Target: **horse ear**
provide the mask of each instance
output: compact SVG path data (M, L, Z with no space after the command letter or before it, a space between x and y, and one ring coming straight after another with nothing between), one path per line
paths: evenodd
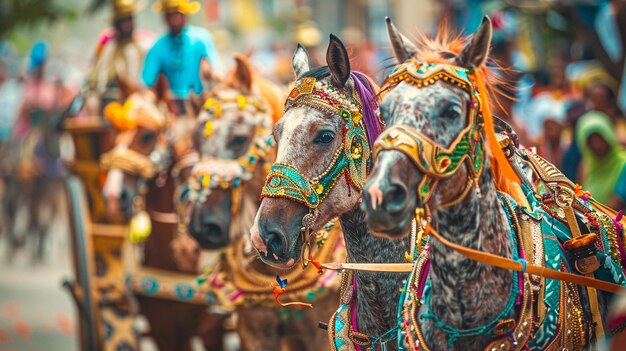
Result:
M304 73L310 71L310 64L308 55L304 47L300 44L298 44L293 56L292 61L292 66L297 77L301 76Z
M393 51L398 63L402 63L413 56L417 53L417 48L411 43L409 39L399 32L389 17L386 17L387 30L389 38Z
M246 56L242 54L235 54L234 58L236 62L235 75L235 79L238 83L240 87L248 93L252 91L252 70L250 66L249 62Z
M484 64L489 54L489 48L491 44L493 30L491 21L488 16L484 16L481 24L473 36L470 42L455 59L456 64L462 67L470 67L477 68Z
M350 76L350 64L347 50L339 38L332 34L330 34L330 40L326 55L326 59L331 75L331 82L338 87L344 87Z

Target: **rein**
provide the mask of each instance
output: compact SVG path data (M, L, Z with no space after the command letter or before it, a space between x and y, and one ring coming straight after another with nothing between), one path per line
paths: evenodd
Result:
M522 259L518 260L514 260L497 255L480 251L453 243L446 239L428 224L424 236L431 235L441 242L445 246L477 262L508 270L537 275L542 277L576 284L578 285L596 288L613 294L626 295L626 291L620 285L603 281L588 277L570 273L558 271L548 268L531 264ZM413 268L413 263L393 263L389 264L383 263L325 263L321 267L331 270L345 270L375 272L391 272L404 273L411 272Z

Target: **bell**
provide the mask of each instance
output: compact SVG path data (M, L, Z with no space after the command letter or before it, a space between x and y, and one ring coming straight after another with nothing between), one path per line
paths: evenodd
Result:
M141 211L134 215L130 222L129 229L129 238L132 243L137 244L142 242L146 240L151 233L151 219L146 211Z

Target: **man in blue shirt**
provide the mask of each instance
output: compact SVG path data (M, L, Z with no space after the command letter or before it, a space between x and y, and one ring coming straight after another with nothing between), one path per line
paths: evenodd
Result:
M152 87L156 84L159 74L163 74L167 80L174 99L177 103L178 109L177 114L191 113L188 102L191 89L197 96L202 93L203 87L200 75L200 68L203 59L209 63L218 62L219 58L215 57L215 53L209 33L187 25L187 16L194 14L199 11L201 5L197 2L189 2L189 0L162 0L156 3L153 10L163 13L169 32L161 37L149 51L146 57L142 74L143 80L147 87Z

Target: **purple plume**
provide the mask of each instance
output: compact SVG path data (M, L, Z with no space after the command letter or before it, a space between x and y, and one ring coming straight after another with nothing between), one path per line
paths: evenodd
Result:
M377 97L374 89L368 78L362 73L354 70L351 75L362 104L362 111L369 143L370 147L372 147L376 139L382 131L381 126L376 116L375 112L378 107Z

